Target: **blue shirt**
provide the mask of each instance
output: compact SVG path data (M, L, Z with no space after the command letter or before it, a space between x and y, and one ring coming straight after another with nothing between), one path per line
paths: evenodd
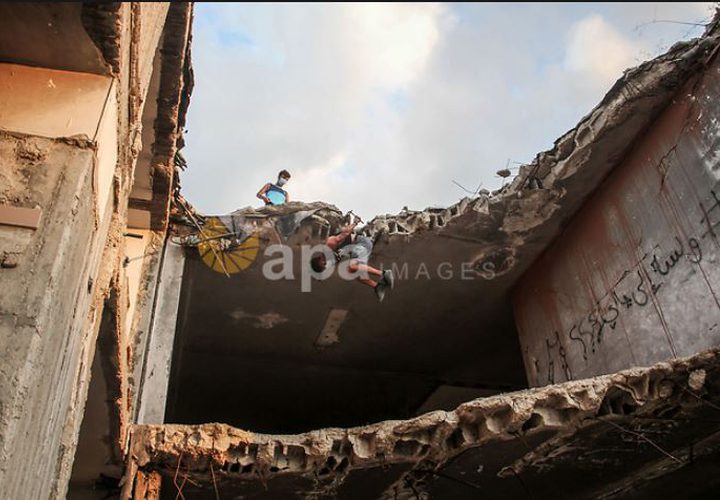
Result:
M271 184L267 191L266 195L273 205L280 205L284 204L287 198L287 192L275 184Z

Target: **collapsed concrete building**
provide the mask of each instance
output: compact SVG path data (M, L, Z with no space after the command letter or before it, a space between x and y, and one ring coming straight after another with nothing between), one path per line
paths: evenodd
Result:
M320 242L343 224L344 214L327 203L294 203L203 218L176 191L175 165L192 81L189 53L191 6L179 4L1 6L7 26L35 27L42 51L23 53L10 29L3 30L0 123L3 144L0 198L3 262L0 310L3 344L0 495L9 498L62 497L69 485L70 498L433 498L636 498L705 495L720 489L720 325L720 131L718 95L720 87L720 26L714 20L701 38L676 44L667 53L626 72L587 116L501 189L450 206L376 217L362 230L376 242L372 263L397 270L398 288L380 305L367 289L334 276L302 291L303 247ZM53 98L64 77L78 94L97 78L105 92L86 128L76 128L81 112L67 94ZM293 279L267 279L273 244L292 250ZM35 101L59 107L41 116ZM87 67L90 53L99 65Z
M135 373L142 367L144 320L139 313L146 300L144 270L164 241L174 180L177 149L182 146L182 129L192 83L190 60L191 4L185 3L3 3L0 7L0 362L0 493L1 499L78 498L99 478L121 476L130 425L135 421L139 390Z

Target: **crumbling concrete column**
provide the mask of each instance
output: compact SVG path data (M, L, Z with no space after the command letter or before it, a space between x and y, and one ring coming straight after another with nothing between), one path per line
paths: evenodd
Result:
M7 64L0 64L0 127L5 130L0 137L0 209L6 215L21 209L37 214L36 224L21 226L5 215L0 219L0 252L2 256L0 308L0 328L2 369L0 376L0 496L6 498L47 498L56 484L68 476L77 430L81 422L89 367L94 351L95 333L102 305L102 283L110 280L102 261L112 220L113 187L117 148L117 103L113 78Z

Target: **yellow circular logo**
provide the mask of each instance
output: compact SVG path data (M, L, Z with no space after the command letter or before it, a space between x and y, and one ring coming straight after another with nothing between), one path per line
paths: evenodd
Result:
M229 274L235 274L249 267L254 261L260 247L260 241L257 235L253 233L243 240L238 240L238 236L233 233L218 217L211 217L206 220L200 240L197 245L200 256L203 262L214 271Z

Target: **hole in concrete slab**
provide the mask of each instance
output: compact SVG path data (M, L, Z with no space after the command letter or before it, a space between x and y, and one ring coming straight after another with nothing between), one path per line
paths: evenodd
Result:
M515 257L513 249L504 246L500 246L493 249L487 250L477 257L473 263L473 268L479 273L486 272L490 269L496 274L503 274L510 270L515 265Z
M531 417L522 424L522 430L526 432L537 427L541 426L543 423L543 419L541 415L537 413L532 413Z
M343 472L347 469L349 465L349 461L347 457L344 457L335 468L335 471L339 473Z
M457 427L453 432L448 438L446 442L448 448L452 450L460 448L465 442L465 440L461 429Z
M288 446L286 457L287 464L289 468L296 469L300 469L304 467L306 463L306 453L304 448L300 446Z
M241 472L243 474L250 474L253 472L254 468L254 464L250 464L243 466Z
M635 404L623 403L622 406L622 414L627 415L628 415L634 412L637 407Z
M463 434L463 437L466 442L470 443L478 441L479 437L478 428L476 425L460 424L460 428Z
M638 406L637 402L629 392L623 389L616 387L612 387L607 392L605 396L598 412L598 415L627 415L633 413Z
M415 456L422 445L416 441L408 440L398 440L395 444L393 451L393 454L408 457Z
M511 421L513 416L513 411L511 407L507 406L497 411L486 418L485 424L489 431L496 433L503 433Z

